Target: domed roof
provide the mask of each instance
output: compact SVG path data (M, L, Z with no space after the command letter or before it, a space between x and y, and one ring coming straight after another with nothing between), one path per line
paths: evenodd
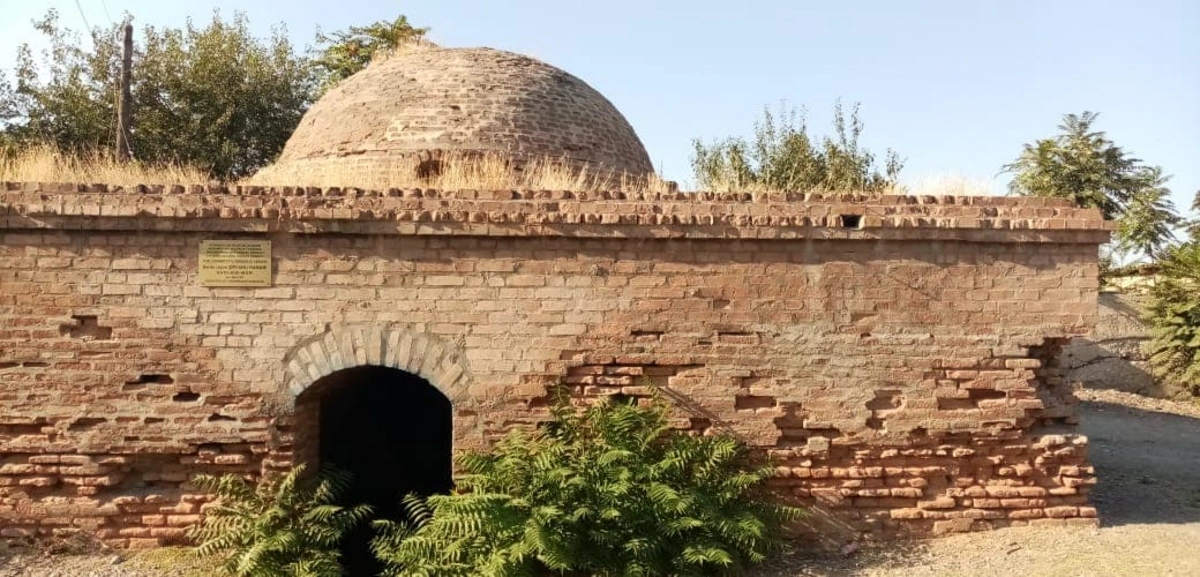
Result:
M644 176L654 171L646 150L628 122L604 96L575 76L530 57L495 49L421 47L399 53L373 64L338 84L315 103L302 119L274 167L298 179L343 167L359 173L402 158L445 153L500 153L521 163L553 156L575 166L587 164L591 170Z

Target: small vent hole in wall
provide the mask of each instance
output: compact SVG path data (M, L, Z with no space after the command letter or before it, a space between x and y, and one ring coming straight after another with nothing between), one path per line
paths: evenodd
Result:
M842 228L849 229L857 229L861 228L862 220L862 215L852 214L842 214L840 217L840 224Z
M735 398L735 410L746 410L767 409L776 407L778 403L776 398L768 396L744 395L737 395Z
M639 340L655 340L660 339L665 334L663 330L645 329L635 329L630 333L633 338Z
M1006 392L992 389L970 389L968 393L971 399L977 399L993 400L1006 398L1008 396Z
M977 401L969 399L960 399L939 397L937 400L937 406L938 410L970 410L978 408Z
M68 426L68 430L75 431L87 430L99 424L107 422L107 418L82 417L84 418L79 418L74 421Z
M165 374L141 374L136 379L125 382L121 389L124 391L136 391L144 389L149 385L171 384L175 381L172 376Z
M208 417L207 421L212 422L217 422L234 421L237 419L234 417L217 413L213 413Z
M443 171L443 165L441 160L433 159L421 160L416 168L416 175L418 179L425 180L434 178L440 176Z
M638 400L634 396L622 393L616 393L609 396L612 403L615 404L636 405Z
M112 333L112 329L108 327L102 327L98 325L98 317L93 315L73 315L72 318L74 322L71 324L60 325L59 330L61 335L68 335L72 338L77 338L93 340L106 340L111 339Z
M0 424L0 435L9 435L13 436L30 435L37 435L42 433L43 429L48 423L43 419L38 418L32 423L28 423Z
M189 391L186 391L175 394L172 398L172 402L193 402L200 399L200 394Z
M547 394L538 397L532 398L526 403L528 408L536 408L549 407L554 404L554 400L551 395Z

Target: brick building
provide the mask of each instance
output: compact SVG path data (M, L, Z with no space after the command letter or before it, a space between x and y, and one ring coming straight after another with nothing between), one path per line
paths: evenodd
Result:
M1067 337L1085 332L1096 315L1097 245L1108 237L1098 214L1039 199L897 197L852 201L788 194L676 195L284 189L114 188L9 183L0 195L0 529L8 537L84 527L117 544L142 545L177 539L204 499L185 485L191 473L258 472L332 459L369 472L407 465L399 485L434 490L448 482L450 450L480 447L513 427L530 426L546 416L549 388L562 384L578 395L645 394L648 381L676 403L679 427L732 432L779 460L778 490L828 511L839 524L877 534L944 532L1026 523L1095 522L1085 493L1093 480L1084 438L1073 433L1072 397L1056 370L1056 353ZM199 245L213 239L271 241L270 287L202 287L198 277ZM350 425L390 440L366 454L335 454Z
M800 194L657 193L148 186L0 183L0 538L21 538L84 529L117 546L146 546L179 541L206 499L187 483L194 473L270 474L299 463L340 465L357 475L356 495L380 505L406 489L432 493L450 487L453 451L480 448L515 427L530 427L547 417L552 392L563 386L579 397L644 396L654 387L673 403L677 427L734 434L779 463L774 485L782 495L819 508L818 520L859 535L931 534L1019 524L1094 523L1086 438L1074 433L1073 399L1056 361L1065 340L1086 333L1096 318L1098 250L1109 234L1098 213L1039 198L828 197ZM651 168L641 143L615 107L580 80L529 58L483 49L429 49L394 57L351 78L312 109L283 153L276 171L303 181L327 171L365 175L415 154L503 152L519 163L542 154L623 173L644 174Z

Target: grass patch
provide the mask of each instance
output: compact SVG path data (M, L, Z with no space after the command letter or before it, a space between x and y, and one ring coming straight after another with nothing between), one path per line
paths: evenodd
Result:
M353 187L380 190L392 188L423 188L443 190L500 190L507 189L564 190L587 192L610 190L658 192L673 190L675 186L653 175L639 176L570 166L552 157L537 158L518 166L509 156L501 153L446 153L434 161L405 156L390 159L385 166L372 166L368 169L338 162L330 162L326 170L307 164L285 164L266 167L242 183L263 186Z
M959 174L949 173L938 173L924 176L914 180L911 184L898 186L893 192L897 194L921 195L989 196L994 196L990 182L984 179L974 178Z
M134 552L129 555L123 565L130 568L156 575L171 575L177 577L212 577L225 574L221 566L221 560L214 557L205 557L198 554L194 548L182 547L165 547Z
M419 188L445 190L497 190L516 189L591 192L619 190L629 192L670 192L677 189L677 185L655 175L639 176L576 169L550 158L536 160L517 168L503 153L472 155L449 153L440 158L438 173L421 176L420 163L416 158L399 158L384 171L371 172L356 170L351 166L331 164L330 169L313 177L311 169L302 171L286 166L268 166L248 178L227 185L345 187L380 190L392 188ZM46 144L19 149L0 150L0 181L19 182L62 182L75 183L188 185L209 183L211 179L207 171L195 167L176 164L159 165L139 162L118 163L107 150L78 154L62 152ZM987 181L955 175L936 175L905 185L892 186L881 192L860 194L963 195L991 195ZM753 183L737 189L724 184L713 188L717 191L750 193L783 192L760 183ZM804 192L849 194L844 191L814 190Z
M182 185L207 183L210 179L206 171L193 167L178 165L157 165L139 162L119 163L110 154L100 151L77 154L62 152L51 146L40 145L6 152L0 150L0 181L19 182L45 182L98 183L118 185L151 184Z

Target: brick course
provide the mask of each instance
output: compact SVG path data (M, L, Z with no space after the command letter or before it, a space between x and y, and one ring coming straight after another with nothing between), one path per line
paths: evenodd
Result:
M1095 478L1086 458L1087 440L1074 432L1073 397L1058 368L1057 353L1069 337L1086 333L1096 318L1097 247L1109 234L1098 213L1043 199L936 197L826 197L796 194L593 194L539 191L467 191L132 187L0 183L0 536L14 538L86 528L116 546L146 546L179 541L206 499L186 483L195 472L266 474L312 458L312 410L296 400L320 376L364 363L390 366L423 376L453 401L455 449L480 448L515 427L530 427L546 417L550 391L559 383L581 397L614 394L645 396L655 384L675 406L677 427L732 432L777 460L779 492L827 512L837 525L873 535L930 534L1023 524L1096 523L1086 495ZM205 288L196 279L198 244L205 239L269 239L273 246L273 287Z
M632 127L611 102L584 81L564 71L527 56L489 48L446 48L419 46L403 50L369 66L331 88L305 114L275 164L252 177L260 184L384 182L411 182L421 161L462 160L481 154L501 154L517 167L550 159L575 167L586 167L591 174L642 177L654 171L649 156ZM413 173L398 174L401 166Z

